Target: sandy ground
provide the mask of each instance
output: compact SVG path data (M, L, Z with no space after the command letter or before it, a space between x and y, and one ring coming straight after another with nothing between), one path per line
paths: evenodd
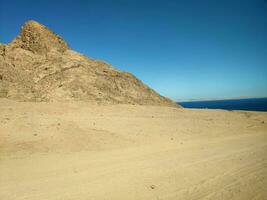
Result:
M267 198L267 113L214 110L183 109L167 107L118 105L114 106L98 106L87 103L22 103L1 99L0 104L0 199L7 200L121 200L129 199L133 200L184 199L200 199L225 200L234 199L247 200L258 199L263 200Z

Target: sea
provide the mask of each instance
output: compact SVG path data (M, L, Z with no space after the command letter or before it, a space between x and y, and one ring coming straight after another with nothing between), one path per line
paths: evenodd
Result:
M246 99L241 99L221 100L217 100L197 101L177 102L177 103L186 108L201 108L206 109L204 108L211 109L216 109L235 110L255 111L267 111L267 98L248 98Z

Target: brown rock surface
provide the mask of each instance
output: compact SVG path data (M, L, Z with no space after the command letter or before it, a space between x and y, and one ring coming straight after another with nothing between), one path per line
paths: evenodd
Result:
M6 45L0 43L0 97L8 98L23 101L65 101L71 100L92 101L102 103L108 103L158 105L176 106L174 102L158 94L143 83L130 73L122 72L114 68L110 65L104 62L89 58L70 49L65 41L60 37L41 24L31 20L24 24L19 35L10 43Z

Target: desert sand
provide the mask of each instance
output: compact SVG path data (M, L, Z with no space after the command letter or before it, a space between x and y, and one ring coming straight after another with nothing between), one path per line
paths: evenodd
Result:
M5 99L0 99L0 199L9 200L111 200L127 199L132 200L181 199L185 200L202 199L235 199L246 200L257 199L262 200L267 199L267 113L218 110L204 110L157 106L125 105L99 105L86 102L17 102Z

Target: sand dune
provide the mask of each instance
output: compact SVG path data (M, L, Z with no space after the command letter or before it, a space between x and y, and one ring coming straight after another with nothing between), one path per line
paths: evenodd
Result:
M257 199L262 200L267 198L267 113L215 110L200 110L169 107L122 105L111 105L103 106L80 102L64 103L44 103L18 102L2 99L0 105L0 199L9 200L46 200L133 199L143 200L156 199L217 199L236 199L245 200Z

